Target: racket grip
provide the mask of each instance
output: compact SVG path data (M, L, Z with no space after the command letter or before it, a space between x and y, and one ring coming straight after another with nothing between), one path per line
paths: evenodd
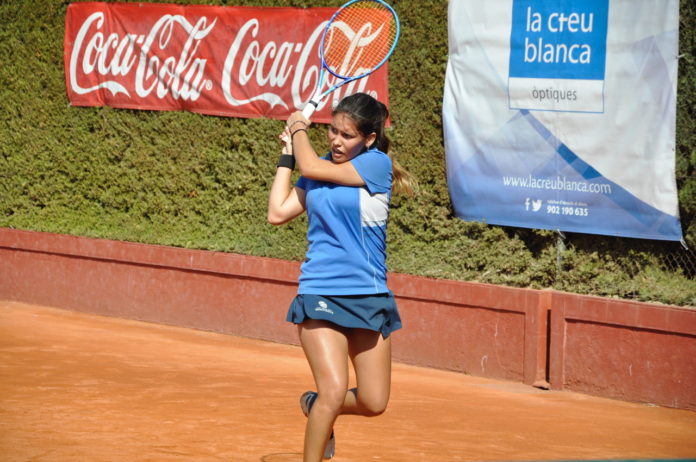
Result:
M317 106L313 101L309 101L305 106L302 111L303 116L309 120L315 111Z

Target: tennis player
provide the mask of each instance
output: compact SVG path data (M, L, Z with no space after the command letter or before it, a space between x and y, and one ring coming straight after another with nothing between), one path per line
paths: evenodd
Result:
M415 184L410 174L398 165L388 154L390 142L385 133L388 111L385 105L363 92L344 98L334 110L328 131L329 153L318 158L307 134L310 123L299 111L290 116L281 139L286 139L269 197L268 221L276 226L285 223L307 211L309 251L301 268L298 293L288 310L287 320L298 325L299 337L318 390L305 392L300 399L301 408L308 418L304 442L304 462L316 462L334 455L335 441L332 425L340 414L375 416L384 412L389 399L391 374L391 333L402 326L393 294L387 287L386 248L386 227L392 190L411 195ZM349 389L349 360L353 363L357 387ZM291 189L291 173L296 163L302 176Z

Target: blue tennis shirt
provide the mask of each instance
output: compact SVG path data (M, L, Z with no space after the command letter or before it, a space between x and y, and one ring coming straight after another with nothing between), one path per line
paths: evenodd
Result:
M302 265L298 293L320 295L364 295L388 292L386 281L386 230L391 192L392 164L387 154L375 149L370 149L350 161L366 184L361 187L345 186L301 177L295 185L306 191L306 209L308 217L308 229L307 236L309 245L306 258Z

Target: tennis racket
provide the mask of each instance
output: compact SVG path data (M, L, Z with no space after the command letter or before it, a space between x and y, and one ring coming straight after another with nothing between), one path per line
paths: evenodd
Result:
M303 109L303 115L308 119L312 116L320 102L329 94L345 84L368 76L384 64L394 51L400 35L400 25L398 17L393 8L382 0L351 0L338 9L329 20L323 32L320 47L321 68L316 91ZM331 87L324 90L327 72L336 78Z

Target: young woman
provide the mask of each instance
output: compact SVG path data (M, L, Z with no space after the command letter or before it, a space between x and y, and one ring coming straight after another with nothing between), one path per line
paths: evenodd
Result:
M268 221L276 226L285 223L307 211L309 250L301 269L298 293L287 314L287 320L297 324L300 340L316 384L317 392L309 391L302 395L300 402L303 411L308 418L304 443L304 462L316 462L333 456L335 443L333 425L338 415L345 414L375 416L384 412L389 398L391 367L391 333L402 326L393 295L386 285L386 227L392 184L397 191L412 194L411 177L388 156L389 140L384 133L388 112L384 105L367 94L360 93L344 98L333 112L332 122L328 130L329 153L320 158L314 150L306 133L310 123L299 111L291 115L280 139L287 139L269 196ZM349 360L353 363L357 387L349 389ZM301 177L291 189L291 173L296 161Z

